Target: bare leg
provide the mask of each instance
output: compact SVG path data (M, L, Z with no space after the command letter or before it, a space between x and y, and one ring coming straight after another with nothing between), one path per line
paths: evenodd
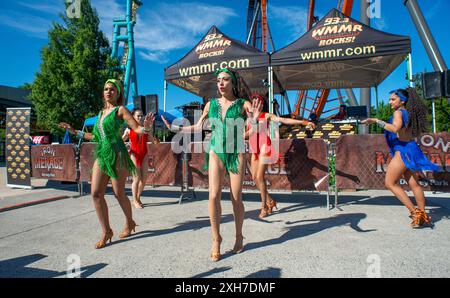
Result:
M265 173L267 168L267 164L265 164L262 160L258 160L258 165L256 179L258 186L259 184L259 189L261 193L262 205L262 207L267 206L268 194L266 182L265 177Z
M107 175L101 171L98 165L97 161L94 162L91 184L91 192L93 199L94 204L96 211L103 233L102 237L100 241L96 243L95 248L98 249L105 247L107 241L112 239L113 233L110 227L108 211L108 208L104 197L109 179Z
M141 196L146 184L148 173L148 155L146 155L143 160L142 163L142 165L140 171L140 177L141 177L138 190L138 195L137 197L139 202L141 202L140 197L141 199Z
M263 201L267 207L267 210L268 214L272 214L272 211L275 206L276 209L277 202L272 198L268 192L267 187L265 176L265 175L267 168L268 163L271 162L271 158L272 157L268 156L261 155L259 160L258 177L257 177L260 181L261 186L262 186L260 190L261 191L261 195L264 196ZM263 145L262 148L262 152L266 152L267 151L266 146L267 145Z
M126 169L120 169L117 171L118 175L117 179L112 179L112 184L114 192L121 208L126 218L126 226L124 232L128 229L130 235L132 229L134 228L135 224L132 218L132 212L130 200L128 198L125 191L125 183L128 173Z
M211 256L214 262L220 259L220 245L221 241L220 230L220 224L222 211L221 208L221 197L224 175L225 177L225 169L223 163L215 153L211 150L209 157L209 168L208 172L209 176L209 195L208 208L211 226L211 230L213 241L213 246L211 252Z
M244 219L245 212L244 207L242 200L242 192L243 180L245 169L245 154L239 154L239 165L238 169L240 174L235 174L230 172L230 179L231 189L230 193L233 206L233 210L235 222L236 240L235 245L233 251L237 253L241 252L243 248L243 236L242 231Z
M257 176L259 160L258 158L258 161L252 153L251 158L251 171L252 179L255 183L258 190L261 191L260 187L258 183ZM261 194L262 206L264 206L265 202L263 199L263 197Z
M136 173L133 177L132 188L132 194L133 204L135 207L139 209L142 208L140 204L138 199L139 197L139 187L141 179L140 168L137 167L137 162L136 158L134 154L131 154L130 157L136 167Z
M419 185L418 180L419 178L417 173L412 173L411 171L407 170L404 175L406 180L407 180L410 188L413 192L416 202L417 206L419 210L425 211L425 199L423 190L421 186Z
M104 234L110 231L109 217L108 212L108 208L105 199L105 194L109 178L106 174L102 172L97 162L95 162L93 168L91 184L91 193L98 218Z
M406 193L399 184L396 184L402 176L407 170L401 158L400 152L397 151L389 164L386 175L385 180L385 186L394 193L394 194L407 208L410 212L414 212L414 205L409 198Z

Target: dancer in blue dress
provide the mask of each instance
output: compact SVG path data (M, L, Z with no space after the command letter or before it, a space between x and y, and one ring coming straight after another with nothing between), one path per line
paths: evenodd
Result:
M369 118L361 122L364 124L370 124L375 123L384 129L386 140L393 158L389 164L386 174L385 181L386 187L393 192L396 197L407 207L411 214L412 221L411 226L414 228L419 228L425 225L432 226L431 219L425 211L425 199L423 189L418 183L420 171L438 171L438 166L432 163L427 159L414 139L421 133L426 131L427 127L427 106L422 102L413 88L395 90L390 92L389 103L394 112L388 123L376 118ZM406 193L398 183L399 179L403 176L406 180L413 193L417 204L416 208Z

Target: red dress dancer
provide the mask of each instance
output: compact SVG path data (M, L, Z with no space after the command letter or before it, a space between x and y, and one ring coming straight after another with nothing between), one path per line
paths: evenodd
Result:
M132 130L130 130L129 135L131 145L130 154L134 155L136 158L136 165L137 169L142 167L142 162L148 152L147 145L148 139L148 135L146 134L140 136L137 134Z
M258 218L263 218L269 215L273 212L273 208L277 208L277 201L272 198L268 192L265 179L265 174L268 164L276 162L278 159L278 148L275 148L270 137L269 125L271 121L275 123L281 123L285 125L297 125L308 126L314 129L315 127L314 123L305 120L301 120L279 117L271 113L262 112L258 119L258 123L257 127L253 127L249 122L247 133L249 140L249 144L252 155L251 162L251 169L252 177L255 182L257 187L261 194L261 211ZM264 100L261 95L254 93L252 95L252 99L264 103Z
M267 112L262 112L258 119L258 131L249 124L248 129L250 131L255 129L255 133L251 134L249 137L249 141L250 151L253 155L254 160L258 160L261 153L266 157L271 156L273 150L271 141L269 133L270 133L269 127L269 123L266 118Z

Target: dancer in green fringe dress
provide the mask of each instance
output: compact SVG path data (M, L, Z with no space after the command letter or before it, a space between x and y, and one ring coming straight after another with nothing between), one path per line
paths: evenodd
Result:
M208 205L212 234L212 247L210 256L213 262L221 259L220 248L222 240L220 233L220 223L222 211L221 206L221 196L225 175L229 174L231 188L230 192L235 222L235 244L232 251L237 254L244 250L242 230L245 212L242 200L242 190L245 167L245 146L244 139L245 127L247 118L252 121L258 118L261 108L261 104L256 102L250 104L249 99L250 92L244 80L233 70L229 68L224 68L216 71L218 89L220 97L214 98L207 103L199 120L195 125L182 127L171 125L163 116L162 118L167 127L172 131L191 132L202 131L203 123L208 117L211 124L212 136L209 145L206 149L206 160L205 167L208 171L209 179L209 201Z
M150 113L145 117L144 126L139 125L128 110L123 105L124 101L123 88L120 82L114 79L110 79L105 82L103 94L104 102L104 108L100 112L92 133L87 133L73 129L68 123L60 122L59 127L65 129L83 139L97 143L94 153L94 164L92 169L91 192L93 198L96 211L103 231L103 235L100 241L96 243L95 248L104 248L108 240L111 242L113 234L109 221L108 208L104 197L109 179L111 179L113 189L116 197L126 217L126 221L125 228L119 236L121 238L127 237L135 230L136 224L132 217L132 211L130 202L125 192L125 181L128 174L134 174L136 169L130 158L126 147L122 139L121 132L125 122L137 134L142 135L150 133L154 119L154 115Z

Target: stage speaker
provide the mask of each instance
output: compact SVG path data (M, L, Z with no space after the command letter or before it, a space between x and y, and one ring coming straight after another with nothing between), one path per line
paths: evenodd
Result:
M158 95L156 94L145 95L145 103L144 108L145 106L144 114L150 113L151 112L155 114L157 114L159 109L158 104Z
M444 73L444 92L445 97L450 98L450 70L446 70Z
M428 72L423 74L423 82L424 98L429 99L443 97L444 95L443 73L439 72Z
M143 96L134 96L133 99L134 108L141 109L141 111L143 107L145 102L145 97Z
M347 117L350 118L367 118L368 116L367 106L350 106L348 107L347 108Z

